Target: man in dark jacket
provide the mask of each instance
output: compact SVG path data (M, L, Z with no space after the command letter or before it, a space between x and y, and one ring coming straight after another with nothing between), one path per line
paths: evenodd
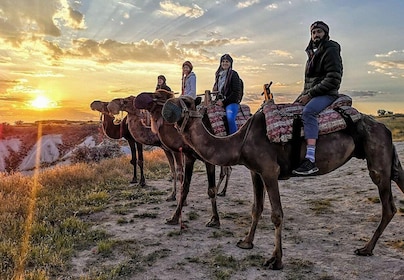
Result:
M341 50L340 46L337 42L330 40L328 25L321 21L316 21L310 27L311 39L306 50L308 57L305 70L305 80L303 92L299 96L296 101L304 105L302 117L305 137L307 143L307 147L305 159L297 169L292 172L297 175L310 175L319 171L315 164L315 157L316 141L318 137L318 131L319 131L317 118L318 114L333 102L337 98L342 78L343 70L341 55L340 54Z

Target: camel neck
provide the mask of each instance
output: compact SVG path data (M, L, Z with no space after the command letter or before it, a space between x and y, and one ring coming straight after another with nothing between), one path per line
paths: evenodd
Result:
M200 118L190 118L183 133L184 139L203 159L215 165L225 166L238 165L245 132L240 131L229 136L223 137L219 137L215 136L208 131Z
M127 118L129 130L133 137L136 141L146 145L159 146L161 145L158 135L154 134L151 130L151 128L144 125L141 120L136 114L128 112Z

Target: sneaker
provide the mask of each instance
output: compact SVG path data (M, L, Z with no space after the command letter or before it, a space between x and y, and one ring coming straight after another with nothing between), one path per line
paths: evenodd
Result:
M310 175L315 173L319 171L314 162L313 164L309 159L305 159L300 166L296 169L292 171L293 174L298 175Z

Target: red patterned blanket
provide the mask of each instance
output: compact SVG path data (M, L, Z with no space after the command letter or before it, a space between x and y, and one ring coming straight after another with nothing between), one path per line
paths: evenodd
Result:
M267 137L272 142L287 142L292 139L293 121L295 115L301 116L303 110L303 106L297 103L289 104L275 104L271 102L267 102L263 107L263 111L266 119ZM353 122L358 121L361 117L361 115L355 108L351 107L352 103L352 99L346 95L340 94L340 97L333 103L319 114L318 118L319 126L319 135L331 133L340 130L345 129L347 126L345 121L341 115L333 109L340 108L345 111L346 114L350 116ZM303 127L300 134L304 136Z
M223 119L224 116L226 115L225 110L222 106L211 105L206 108L209 120L210 120L213 131L216 136L225 136L228 134L227 133ZM248 119L249 117L250 119L251 114L249 106L244 104L240 104L240 107L238 113L236 117L236 123L238 127L238 129L243 125L245 124Z

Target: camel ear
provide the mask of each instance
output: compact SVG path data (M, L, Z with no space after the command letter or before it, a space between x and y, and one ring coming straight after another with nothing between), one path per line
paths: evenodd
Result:
M197 106L202 103L201 102L202 99L199 95L195 100L195 106Z

